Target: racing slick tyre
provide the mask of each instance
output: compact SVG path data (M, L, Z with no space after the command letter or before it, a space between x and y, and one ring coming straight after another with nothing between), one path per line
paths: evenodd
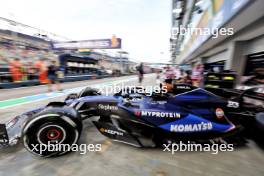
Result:
M22 130L22 136L24 147L31 153L38 156L43 157L48 157L61 155L71 151L71 147L76 144L80 136L82 129L82 124L81 119L77 111L72 108L64 106L65 107L49 107L38 114L29 119L25 124Z

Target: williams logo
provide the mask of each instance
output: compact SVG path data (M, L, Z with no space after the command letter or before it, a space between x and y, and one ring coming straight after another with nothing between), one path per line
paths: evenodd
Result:
M202 122L198 124L187 124L171 125L170 127L170 131L175 132L196 132L205 131L209 131L213 129L213 127L212 123L206 123Z
M105 104L98 104L98 109L109 111L107 110L118 110L118 107L113 105Z
M181 114L180 113L172 112L168 112L152 111L136 111L135 114L136 116L149 117L165 118L181 118Z

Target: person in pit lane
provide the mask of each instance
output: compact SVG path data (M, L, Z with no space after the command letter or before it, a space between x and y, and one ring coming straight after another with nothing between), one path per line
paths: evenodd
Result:
M182 83L192 85L192 80L190 71L185 71L185 72L183 76L179 81L179 83Z
M161 84L161 88L165 89L168 93L171 93L173 90L173 86L174 88L173 83L173 79L164 79L166 80L162 83Z
M52 60L50 65L48 67L48 80L49 78L48 91L51 92L52 90L52 85L55 84L58 91L61 91L62 90L61 87L60 83L58 79L58 70L59 70L57 66L56 65L56 61Z
M137 67L138 75L139 84L141 85L144 77L144 67L143 63L139 63L141 64Z
M175 86L175 85L180 84L192 85L192 80L189 72L187 71L186 71L183 77L180 79L176 81L176 80L169 78L165 79L165 81L164 82L160 84L161 88L161 89L166 90L166 91L168 95L177 93L176 94L181 92L181 90L178 90Z

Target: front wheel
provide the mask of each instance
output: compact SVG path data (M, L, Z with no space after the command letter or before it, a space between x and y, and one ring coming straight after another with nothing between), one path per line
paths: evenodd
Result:
M73 119L69 113L64 114L55 110L59 108L54 108L50 110L39 114L35 117L29 120L25 125L23 129L23 143L26 149L31 153L38 156L45 157L49 157L54 156L61 155L70 151L73 144L76 144L80 136L81 131L81 127Z

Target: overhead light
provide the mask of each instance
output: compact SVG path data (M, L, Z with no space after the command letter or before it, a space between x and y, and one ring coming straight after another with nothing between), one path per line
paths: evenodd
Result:
M175 10L174 8L172 12L175 13L181 13L182 12L182 8L176 8Z

